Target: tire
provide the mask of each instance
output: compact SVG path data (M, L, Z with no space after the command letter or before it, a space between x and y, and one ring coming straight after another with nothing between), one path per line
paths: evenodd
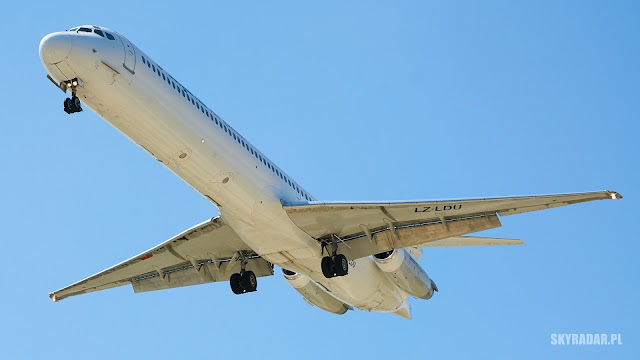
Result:
M72 97L71 101L73 109L74 112L78 112L82 111L81 104L81 103L78 97L77 96L73 96L75 97Z
M335 276L333 263L330 257L323 257L321 262L321 266L322 272L326 279L327 278L331 278Z
M64 111L68 114L70 114L72 112L71 107L71 100L70 98L66 98L64 101Z
M348 274L348 267L349 265L347 259L344 255L340 254L341 255L336 255L333 260L334 260L334 265L336 276L344 276Z
M244 291L240 283L241 279L241 277L239 273L235 273L231 275L230 280L230 285L233 293L236 294L242 294Z
M246 271L241 277L240 283L244 290L248 292L252 292L257 290L257 280L255 274L251 271Z

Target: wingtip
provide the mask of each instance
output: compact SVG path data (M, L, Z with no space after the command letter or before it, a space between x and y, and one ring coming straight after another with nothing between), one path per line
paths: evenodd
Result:
M49 295L50 299L54 302L58 302L58 300L55 294L56 293L50 293Z
M609 190L607 190L607 192L611 198L612 199L621 199L623 198L622 195L615 191Z

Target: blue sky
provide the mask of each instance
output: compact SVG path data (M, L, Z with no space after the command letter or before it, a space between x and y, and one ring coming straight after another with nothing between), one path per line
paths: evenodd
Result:
M1 66L4 71L0 131L5 162L0 226L4 232L0 335L3 358L226 358L241 355L288 359L346 356L353 358L638 358L638 215L640 87L640 6L634 1L438 2L144 2L10 2L3 5ZM123 33L314 195L321 200L425 199L534 194L612 189L621 192L625 200L596 202L504 218L503 227L484 234L525 240L525 247L428 249L420 262L441 289L430 301L413 301L413 320L358 311L339 317L308 306L280 275L260 279L259 292L235 297L224 283L134 295L129 286L52 303L46 294L145 250L218 212L212 205L91 111L69 116L62 111L63 94L49 83L38 56L38 43L45 34L82 24L102 25ZM551 346L551 333L621 333L623 345L614 347Z

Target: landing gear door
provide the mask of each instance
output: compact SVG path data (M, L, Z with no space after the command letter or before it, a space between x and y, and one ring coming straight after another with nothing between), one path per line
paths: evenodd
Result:
M135 74L136 57L135 52L134 46L127 39L120 35L119 37L123 45L124 51L124 60L123 65L126 70L131 73L131 75Z

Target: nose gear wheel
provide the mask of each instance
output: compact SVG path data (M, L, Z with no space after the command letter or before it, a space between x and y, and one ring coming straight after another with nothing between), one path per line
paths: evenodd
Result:
M80 100L76 95L76 89L79 83L79 79L74 79L67 82L67 86L71 89L72 97L64 99L64 111L68 114L70 114L83 111Z

